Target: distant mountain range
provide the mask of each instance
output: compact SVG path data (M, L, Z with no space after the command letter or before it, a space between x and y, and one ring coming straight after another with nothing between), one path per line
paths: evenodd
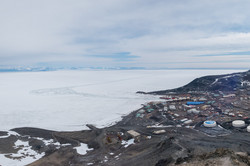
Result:
M34 68L26 67L28 68L21 67L23 68L16 67L18 68L0 68L0 72L23 72L38 71L52 71L57 70L57 69L45 67L38 67Z
M44 71L48 71L65 70L144 70L147 68L141 67L12 67L0 67L0 72L29 72Z
M156 91L150 92L139 92L137 93L152 94L163 95L171 92L182 93L193 91L237 91L235 90L250 88L250 70L249 70L245 72L234 73L232 74L218 75L206 76L198 78L195 79L186 85L175 89L165 90Z
M10 67L0 66L0 72L30 72L43 71L47 71L66 70L245 70L245 68L162 68L138 67L39 67L41 66L37 67L30 66Z

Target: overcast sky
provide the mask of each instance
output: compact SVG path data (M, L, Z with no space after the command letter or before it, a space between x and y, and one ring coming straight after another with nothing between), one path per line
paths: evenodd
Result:
M111 67L118 67L185 68L250 68L250 0L144 0L23 0L0 0L0 66L20 66L24 65L43 66L53 66Z

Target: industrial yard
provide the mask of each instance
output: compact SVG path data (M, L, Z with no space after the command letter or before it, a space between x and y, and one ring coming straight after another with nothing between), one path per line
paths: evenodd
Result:
M250 116L250 111L247 109L250 108L250 98L246 92L242 91L224 94L224 93L220 91L216 93L209 93L211 92L204 93L174 94L163 96L159 98L164 99L166 101L156 102L152 102L147 104L137 112L136 117L148 119L148 118L161 119L158 123L153 125L161 126L172 125L176 127L181 127L194 128L197 123L208 120L212 121L216 121L218 124L223 125L227 122L241 119L247 122ZM162 116L164 118L158 118Z

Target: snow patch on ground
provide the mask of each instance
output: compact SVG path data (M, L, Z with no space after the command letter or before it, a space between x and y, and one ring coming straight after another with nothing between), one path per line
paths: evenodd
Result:
M32 163L33 162L41 158L46 154L44 153L39 153L31 149L31 146L29 146L29 142L27 141L17 140L14 144L14 149L18 149L17 153L10 153L0 154L0 165L3 166L21 166ZM28 137L34 139L39 140L44 142L45 146L53 145L57 147L55 148L58 149L61 147L65 146L69 146L72 144L61 144L58 142L56 142L52 139L47 140L43 138L37 137ZM19 136L21 136L17 133L12 131L8 131L8 134L9 135L0 137L0 139L3 138L7 138L12 135Z
M17 136L19 136L19 134L13 131L7 131L7 135L1 136L0 135L0 139L7 138L12 135Z
M234 74L232 75L226 76L219 78L215 79L215 81L209 86L213 85L223 79L226 79L236 76L240 75L238 74Z
M121 144L126 146L123 146L126 148L130 145L134 144L134 139L130 139L126 141L123 140Z
M88 145L83 143L80 143L80 146L74 148L74 150L75 148L78 154L83 155L87 154L87 152L93 150L93 148L88 148Z
M218 82L219 79L218 78L216 79L215 80L210 86L213 85Z
M18 153L12 153L0 154L0 165L3 166L21 166L29 164L41 158L46 154L44 153L40 154L30 148L32 147L28 145L30 144L26 141L16 140L14 148L19 150L16 152Z
M52 139L47 140L43 138L37 137L31 137L34 139L40 140L44 142L45 146L52 145L56 146L57 150L58 149L62 146L69 146L72 145L68 143L66 144L61 144L58 142L56 142Z
M246 80L241 82L241 86L250 86L250 82Z

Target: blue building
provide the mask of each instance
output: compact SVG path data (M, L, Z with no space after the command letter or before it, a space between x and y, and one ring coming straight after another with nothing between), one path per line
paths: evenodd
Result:
M198 102L188 102L185 104L190 105L197 105L204 104L204 102L200 101L196 101Z

